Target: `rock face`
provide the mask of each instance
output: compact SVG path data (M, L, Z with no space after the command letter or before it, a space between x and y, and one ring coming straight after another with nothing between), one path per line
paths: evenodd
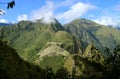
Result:
M89 59L91 61L93 61L97 63L101 63L101 65L104 61L105 60L103 55L102 54L97 48L92 45L89 45L86 49L83 55L83 57Z
M47 55L48 56L52 56L59 55L68 56L70 53L64 49L60 47L61 45L61 43L49 42L48 46L49 45L51 45L38 53L38 54L40 57L41 58Z

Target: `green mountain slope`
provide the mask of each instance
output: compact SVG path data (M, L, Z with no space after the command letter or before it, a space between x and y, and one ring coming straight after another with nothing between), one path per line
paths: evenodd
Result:
M44 69L39 68L38 66L34 65L23 60L19 57L15 50L7 45L6 44L4 41L3 43L0 39L0 79L48 79L46 78L54 79L51 77L50 78L49 71L48 73L46 68L46 70ZM50 73L54 73L52 72L50 72ZM54 77L55 76L51 75L52 76Z
M61 48L61 45L63 44L54 42L50 42L46 45L48 46L43 50L41 51L37 54L38 56L35 61L34 63L42 67L42 68L51 67L55 72L64 65L65 60L69 57L70 53L66 50L63 48Z
M45 66L45 69L42 69L37 66L34 65L22 60L17 54L15 50L7 45L6 46L6 42L2 42L0 39L0 79L72 79L88 79L92 78L93 79L119 79L120 77L119 75L120 71L120 65L119 61L120 51L120 46L116 47L114 51L115 56L114 55L109 58L108 59L106 63L105 61L107 60L103 58L99 51L99 50L92 46L90 46L85 50L91 53L90 55L86 52L84 56L83 54L83 57L77 54L75 55L71 55L65 51L63 50L64 51L58 54L64 55L64 56L56 55L58 56L53 55L56 57L52 57L49 55L47 55L40 64L41 66L41 63L44 68ZM48 67L50 67L50 66L54 68L55 67L59 67L61 68L57 69L56 73L53 73L52 69ZM60 49L58 52L60 52L60 50L62 49L58 47L58 49ZM64 67L64 68L60 66L61 65L65 66ZM67 59L65 56L68 56ZM87 49L90 48L90 50ZM53 62L50 61L52 60ZM109 63L111 64L106 64ZM51 51L53 51L52 49ZM115 59L113 58L115 57ZM101 62L102 60L102 64ZM45 63L46 61L46 65ZM63 60L64 59L66 60ZM59 62L60 61L62 62Z
M7 79L7 77L10 79L40 79L38 78L44 79L48 79L48 75L49 76L51 77L49 79L80 79L107 79L111 78L115 79L119 78L119 71L120 73L119 66L120 68L119 59L119 51L120 51L119 47L116 49L115 46L120 43L120 36L119 38L120 31L115 29L103 26L96 23L92 21L84 19L76 19L70 23L63 26L56 20L55 19L55 23L47 24L43 23L39 20L35 22L26 21L22 21L12 26L0 27L0 39L8 42L4 43L0 41L0 70L0 74L3 74L3 76L0 75L1 79ZM104 58L104 52L100 53L106 49L108 56ZM115 50L111 51L107 48L104 48L104 46L105 46L113 49ZM31 64L27 62L31 62L33 64ZM13 47L14 49L10 48ZM21 60L24 59L25 61ZM14 72L19 71L16 73ZM8 45L5 44L7 43ZM18 53L15 52L17 51Z
M47 43L50 42L58 42L62 44L62 48L63 48L71 53L76 53L81 50L77 45L74 39L70 34L65 31L64 27L62 27L62 26L56 19L56 23L47 24L43 23L39 20L36 22L22 21L17 24L13 26L7 27L0 27L0 33L2 34L0 34L3 39L3 40L8 41L8 43L11 47L15 48L19 55L21 57L25 60L30 61L34 61L36 59L37 55L40 51L44 50L44 47L45 49ZM77 46L76 47L76 48L73 47Z
M120 31L112 28L101 25L98 24L92 21L85 19L77 19L69 23L64 26L66 28L67 32L68 32L73 35L76 39L80 40L81 43L84 48L83 51L84 51L87 46L91 44L93 44L102 51L104 46L105 47L113 48L118 44L120 43L120 36L119 38Z

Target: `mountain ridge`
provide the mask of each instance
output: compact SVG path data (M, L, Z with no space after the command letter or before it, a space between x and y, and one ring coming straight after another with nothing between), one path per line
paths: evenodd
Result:
M69 38L74 41L74 44L73 44L77 50L82 50L78 53L84 52L86 48L89 44L95 44L96 47L100 49L104 49L102 48L108 45L106 44L109 44L108 47L112 48L117 45L115 44L120 42L119 41L120 38L118 37L119 31L112 28L106 27L98 24L90 20L88 20L83 18L81 19L76 19L69 23L63 26L55 19L56 22L54 23L48 24L44 23L41 21L42 19L35 21L37 22L26 21L22 21L17 24L16 24L11 27L0 27L2 37L5 37L4 40L8 41L8 42L10 45L11 46L18 50L18 52L20 51L25 52L29 50L29 52L34 50L35 53L35 51L39 52L42 48L44 48L45 43L55 41L57 42L59 39L59 43L62 40L67 37L68 40L70 34L71 37ZM108 37L107 39L108 40L112 43L110 45L107 41L103 42L105 41L101 38L106 38L106 36ZM108 30L109 32L109 34L107 33L105 34L101 34L105 32L105 30ZM68 34L63 39L61 38L64 34ZM66 46L68 43L66 39L66 43L63 41L65 44ZM25 49L23 50L21 50L22 45ZM27 41L23 41L24 38ZM61 34L62 34L61 36L59 35ZM76 49L71 49L74 50ZM28 43L29 45L27 45ZM112 39L109 39L110 38ZM42 41L44 42L41 42ZM29 47L30 46L30 49Z
M77 19L72 21L72 22L69 23L68 24L64 25L65 28L66 28L66 30L74 36L74 37L76 37L77 39L81 40L81 42L83 42L83 45L85 41L87 44L86 47L88 44L94 43L97 46L97 48L102 49L103 47L108 46L109 48L114 48L115 45L117 44L114 42L115 40L117 41L117 43L119 43L119 41L118 40L116 40L117 37L118 37L119 40L120 38L117 36L116 35L118 35L120 32L120 31L112 28L110 28L106 26L100 25L94 22L94 21L86 20L86 19ZM103 42L104 41L103 38L106 38L106 41L105 42L107 42L107 40L109 40L110 37L111 37L112 34L113 39L112 38L110 39L111 42L105 43ZM110 45L115 44L116 44L110 47ZM112 43L110 45L106 45L110 43ZM87 37L85 37L86 35ZM115 38L115 40L113 40ZM116 34L115 34L116 31ZM108 30L106 31L106 30ZM107 33L107 32L109 32ZM85 34L87 34L85 35ZM107 37L109 37L107 38ZM76 30L75 29L76 29ZM97 45L96 44L97 44Z
M63 26L58 22L56 23L47 24L40 21L34 22L26 21L22 21L12 26L0 27L0 36L1 40L6 41L7 41L8 46L12 47L17 51L17 58L21 58L26 61L38 66L44 70L49 69L47 72L44 72L43 76L39 72L39 68L32 65L27 64L27 66L25 66L25 70L27 67L28 69L26 73L30 73L29 77L24 74L26 78L36 78L39 79L39 75L43 77L43 78L40 79L47 79L49 78L45 78L47 73L50 72L50 74L54 74L52 76L48 75L53 79L57 79L55 78L64 79L72 79L70 78L77 79L91 79L89 78L96 79L110 79L108 78L118 79L119 77L119 67L119 47L115 48L117 44L119 44L120 40L119 33L120 35L120 31L115 29L103 26L96 23L92 21L85 19L76 19L76 20ZM8 69L9 67L8 62L7 64L6 63ZM9 50L5 50L3 51L9 52ZM104 48L105 44L107 46ZM7 61L9 60L5 59L3 59ZM16 58L16 57L13 57L13 59ZM0 49L0 51L2 50L4 49ZM12 62L15 63L16 61ZM0 47L2 46L1 44ZM0 56L1 58L1 53ZM52 73L54 72L55 74Z
M43 49L47 42L53 41L58 42L62 41L63 47L67 50L72 51L68 49L71 49L74 44L73 42L76 40L73 41L73 37L68 34L65 30L64 28L59 22L50 24L41 23L40 21L33 23L35 22L26 21L22 21L17 24L11 27L1 27L1 34L3 38L3 40L8 41L8 44L17 50L18 54L22 57L22 55L25 59L27 58L27 60L31 60L32 58L30 57L36 54L41 50ZM65 36L63 40L61 37L63 36ZM69 40L72 43L68 43ZM60 34L60 38L59 36ZM27 55L28 57L26 57ZM23 40L24 39L26 40Z

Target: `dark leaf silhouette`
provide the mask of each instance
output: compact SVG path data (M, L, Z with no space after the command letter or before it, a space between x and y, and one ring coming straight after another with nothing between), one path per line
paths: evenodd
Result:
M8 3L7 9L12 8L15 6L15 1L12 1Z

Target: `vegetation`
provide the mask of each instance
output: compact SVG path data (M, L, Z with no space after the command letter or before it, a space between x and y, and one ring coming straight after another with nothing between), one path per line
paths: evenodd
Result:
M14 1L10 1L6 3L5 2L3 3L0 2L0 4L7 4L7 9L13 8L15 5L15 1L13 0ZM6 14L4 13L6 12L2 9L0 9L0 15Z
M44 47L45 49L47 43L50 42L57 42L62 43L62 48L66 49L67 50L72 53L76 53L77 50L81 50L79 49L75 50L74 46L78 44L75 44L75 40L73 40L73 37L68 33L64 31L64 29L58 22L54 24L45 24L40 21L34 22L36 23L27 21L22 21L17 24L10 27L9 26L4 27L0 27L1 33L0 33L3 38L3 40L8 41L8 43L11 47L15 48L19 55L21 57L25 60L32 62L33 61L34 63L34 60L37 54L38 53L43 50L44 50ZM62 38L60 37L65 36Z
M41 62L39 63L39 67L40 66L45 69L45 68L49 67L53 69L54 72L58 72L56 71L61 68L64 64L65 61L64 56L59 55L61 56L57 56L49 57L47 56L43 58Z
M104 47L108 47L108 48L112 49L120 43L120 36L119 38L120 31L116 29L108 27L101 25L98 24L92 21L85 19L77 19L63 26L66 28L67 32L68 32L72 35L77 39L80 40L81 44L82 48L83 46L83 51L85 50L88 45L92 44L96 45L94 46L96 47L103 52Z
M43 23L39 19L37 22L23 21L22 21L17 24L11 25L13 26L0 27L0 79L120 79L120 45L118 45L120 41L119 35L120 31L115 29L103 26L100 25L88 20L84 19L77 19L70 23L65 25L64 28L56 19L56 23L47 24ZM106 34L103 34L106 29Z
M14 0L10 2L8 2L8 4L7 9L12 8L15 6L15 1Z
M48 76L49 72L47 72L47 70L42 69L37 66L34 65L25 61L24 61L17 55L16 51L7 45L6 44L4 41L3 43L0 39L0 79L48 79L44 77ZM46 76L45 74L46 72Z

